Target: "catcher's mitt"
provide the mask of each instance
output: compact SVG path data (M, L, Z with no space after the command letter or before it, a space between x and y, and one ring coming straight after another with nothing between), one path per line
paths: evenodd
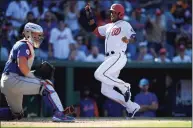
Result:
M55 70L54 66L49 63L50 62L45 61L43 62L42 62L40 66L39 65L39 69L38 67L34 72L34 75L39 78L44 80L48 79L49 80L53 80L54 78L54 74Z

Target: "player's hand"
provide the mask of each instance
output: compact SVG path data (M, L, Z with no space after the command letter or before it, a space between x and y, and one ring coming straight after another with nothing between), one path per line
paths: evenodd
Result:
M129 43L129 39L125 36L123 38L122 36L122 41L127 44Z
M85 10L89 12L91 11L90 3L87 3L86 7L85 5Z

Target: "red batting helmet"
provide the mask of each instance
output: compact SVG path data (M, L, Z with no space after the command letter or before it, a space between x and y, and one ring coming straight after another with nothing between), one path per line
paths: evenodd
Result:
M125 10L123 6L120 4L113 4L110 9L111 11L115 11L118 15L119 13L119 18L122 19L123 19Z

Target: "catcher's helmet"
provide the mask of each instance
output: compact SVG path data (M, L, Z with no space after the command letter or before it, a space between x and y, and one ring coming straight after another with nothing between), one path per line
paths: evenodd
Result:
M43 34L43 30L41 26L33 23L28 22L30 23L28 23L24 26L24 30L23 33L25 37L35 48L39 48L41 43L42 43L43 39L44 39Z
M125 10L123 6L120 4L115 4L111 5L110 11L115 11L118 15L119 13L119 18L122 19L123 19Z

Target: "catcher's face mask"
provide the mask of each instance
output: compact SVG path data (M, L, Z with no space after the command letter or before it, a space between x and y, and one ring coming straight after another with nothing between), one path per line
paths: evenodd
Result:
M39 48L41 44L44 39L44 36L42 32L32 32L31 35L32 35L33 43L35 48Z

